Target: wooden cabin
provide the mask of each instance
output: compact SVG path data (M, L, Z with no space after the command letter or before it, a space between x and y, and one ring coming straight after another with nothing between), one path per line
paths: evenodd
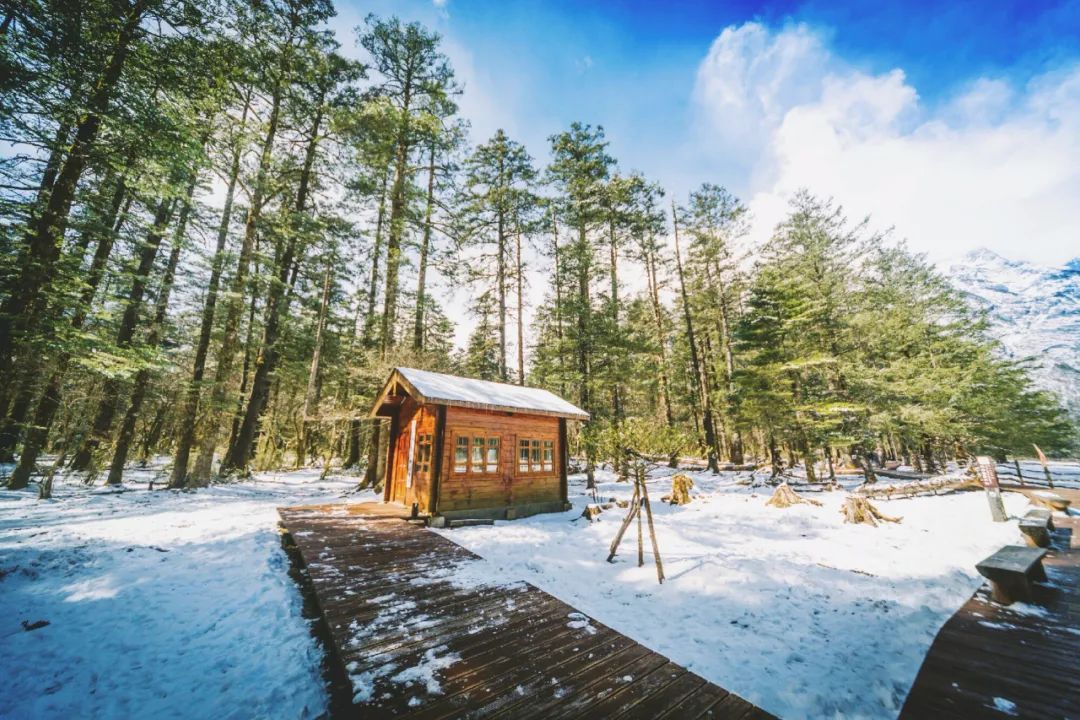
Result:
M588 420L589 414L546 390L466 378L409 368L395 368L370 411L373 418L389 418L389 430L384 501L405 505L429 516L432 525L441 526L448 520L468 518L506 519L569 509L567 494L567 420Z

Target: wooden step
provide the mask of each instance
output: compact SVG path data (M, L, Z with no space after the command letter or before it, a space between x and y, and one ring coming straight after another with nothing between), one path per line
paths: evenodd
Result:
M449 528L469 527L471 526L494 525L494 519L486 519L478 518L474 519L464 518L462 519L450 520L448 524Z

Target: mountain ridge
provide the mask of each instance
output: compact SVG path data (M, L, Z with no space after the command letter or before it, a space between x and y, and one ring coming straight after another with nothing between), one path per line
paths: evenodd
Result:
M956 259L942 263L940 267L953 284L975 308L985 311L991 334L1001 342L1003 351L1008 357L1018 360L1031 359L1032 377L1037 387L1055 392L1059 396L1073 418L1080 423L1080 256L1060 266L1048 266L1007 258L986 248L978 248Z

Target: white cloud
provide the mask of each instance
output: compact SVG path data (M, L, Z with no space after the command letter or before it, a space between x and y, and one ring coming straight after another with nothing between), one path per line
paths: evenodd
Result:
M983 245L1011 257L1058 263L1080 253L1080 65L1041 75L1019 89L995 78L980 78L935 107L927 107L900 68L874 75L857 70L830 52L822 35L801 24L776 31L751 23L722 31L699 67L694 97L701 128L708 132L710 156L744 158L750 178L745 191L756 219L754 237L763 238L783 216L789 196L801 187L838 200L854 218L870 213L877 228L892 227L915 248L939 260Z

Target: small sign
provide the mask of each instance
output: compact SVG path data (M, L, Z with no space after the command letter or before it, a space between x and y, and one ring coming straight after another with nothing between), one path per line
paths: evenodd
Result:
M976 461L976 469L981 483L985 489L993 521L998 522L1004 522L1008 518L1003 505L996 468L996 464L992 457L984 456L977 456Z
M992 458L987 456L978 456L976 459L976 470L981 483L987 490L1000 488L996 469L996 464Z

